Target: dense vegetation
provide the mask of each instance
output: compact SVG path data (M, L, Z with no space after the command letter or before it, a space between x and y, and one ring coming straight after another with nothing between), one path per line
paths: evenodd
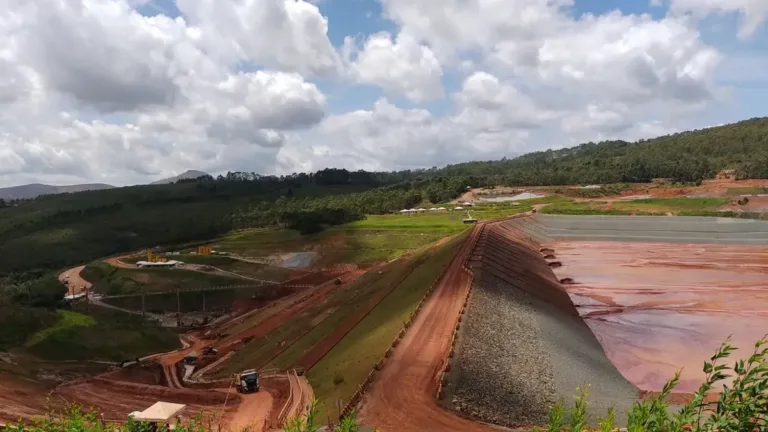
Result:
M765 431L768 427L768 342L765 338L756 342L751 355L730 365L724 363L736 349L727 340L703 366L706 379L692 397L691 401L685 405L676 413L672 414L668 400L680 379L679 373L667 383L660 394L638 402L628 411L627 432L734 432ZM550 432L573 431L586 431L589 420L587 416L588 397L587 388L582 388L571 410L565 410L562 402L558 402L551 410L546 430ZM615 422L613 409L603 418L599 419L599 432L613 432L618 426Z
M433 170L437 174L447 176L485 176L489 184L506 185L548 185L644 182L656 178L669 178L679 181L695 181L713 177L722 170L733 169L739 178L768 178L768 118L758 118L718 127L689 131L633 143L622 141L589 142L572 148L530 153L513 159L497 161L464 163Z
M46 272L89 261L99 257L159 245L179 244L217 237L235 228L270 226L277 225L296 229L304 233L316 232L326 227L360 219L369 214L381 214L428 202L436 203L455 198L468 186L501 185L547 185L640 182L659 177L692 182L713 176L722 169L734 169L739 177L768 178L768 117L720 127L681 133L635 143L616 141L583 144L572 148L532 153L508 160L463 163L440 168L391 172L370 172L333 169L277 177L237 172L222 176L180 181L175 184L142 186L44 196L29 200L16 200L0 204L0 286L13 286L14 294L25 281L40 279Z
M168 351L179 347L178 337L172 332L140 317L94 306L86 308L53 310L44 308L34 308L15 305L0 308L0 352L19 348L43 360L101 360L120 361L130 358L141 357L152 353Z

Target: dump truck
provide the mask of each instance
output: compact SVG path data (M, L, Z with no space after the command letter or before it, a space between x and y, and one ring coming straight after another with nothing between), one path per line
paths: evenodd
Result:
M259 388L259 378L258 374L255 369L250 369L242 372L237 375L238 386L237 389L239 393L245 393L258 392Z

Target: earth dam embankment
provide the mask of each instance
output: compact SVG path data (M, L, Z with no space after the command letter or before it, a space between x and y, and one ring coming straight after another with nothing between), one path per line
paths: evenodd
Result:
M607 408L614 405L620 417L641 391L658 391L682 367L682 379L675 392L692 393L703 380L702 365L729 334L735 346L746 348L735 354L743 357L768 327L768 223L761 221L698 217L566 216L539 215L489 224L473 255L472 267L475 277L459 337L451 380L452 386L447 405L473 418L508 426L543 424L549 407L560 398L570 403L577 387L590 384L590 409L595 416L604 415Z

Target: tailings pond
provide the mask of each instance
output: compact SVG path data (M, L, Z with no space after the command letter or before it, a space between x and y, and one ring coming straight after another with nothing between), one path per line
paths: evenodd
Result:
M683 368L680 385L674 391L684 393L693 393L704 379L703 364L728 336L732 334L732 344L740 348L734 356L742 359L750 354L754 343L768 331L768 247L755 245L709 244L575 240L551 239L546 246L553 249L562 266L554 269L558 278L572 278L575 284L565 286L580 314L601 343L608 357L625 377L641 390L659 391L678 369Z

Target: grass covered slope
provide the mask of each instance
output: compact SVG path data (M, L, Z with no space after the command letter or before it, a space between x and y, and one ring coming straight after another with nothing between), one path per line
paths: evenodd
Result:
M455 236L431 250L428 256L386 297L310 370L307 375L316 397L323 403L320 418L333 417L335 400L348 401L379 359L381 359L427 291L448 266L456 253L469 234L468 231Z
M0 308L0 350L6 351L12 348L24 345L25 342L34 335L52 326L57 322L59 318L55 311L49 309L18 306L4 306Z
M264 257L278 253L305 251L317 252L319 256L313 265L320 267L327 266L337 263L352 263L360 265L368 265L397 258L407 252L427 245L447 236L463 231L467 227L461 221L468 216L466 211L439 213L427 213L411 215L392 214L388 215L369 215L365 219L334 227L320 233L302 236L297 231L270 229L248 230L231 235L213 244L214 249L254 257ZM530 210L531 204L541 202L557 202L559 197L555 197L516 204L508 203L478 204L475 208L469 209L471 216L479 220L501 218Z
M370 270L352 282L340 286L296 315L285 321L268 333L251 341L237 351L218 374L222 376L247 368L270 366L286 369L298 365L300 359L319 343L331 334L341 323L390 291L422 261L430 251L422 250L410 256Z
M700 212L713 214L732 200L728 198L650 198L622 201L569 201L559 202L543 207L541 212L547 214L587 215L687 215Z
M80 309L71 311L61 310L57 311L59 319L54 325L40 331L27 340L25 347L27 351L40 358L50 360L104 360L119 361L177 349L180 345L178 338L174 333L153 323L144 320L140 317L108 309L89 306L88 311Z
M15 308L11 311L0 307L0 350L15 352L22 351L44 360L60 361L65 360L100 360L119 361L174 349L180 346L178 338L174 333L153 323L145 321L140 317L90 305L87 309L83 307L71 310L53 310L38 308Z
M106 295L137 294L143 292L160 292L174 290L178 288L189 289L201 289L216 286L241 285L249 281L240 278L179 269L130 269L114 267L105 262L96 262L86 266L81 273L82 277L92 283L95 291Z

